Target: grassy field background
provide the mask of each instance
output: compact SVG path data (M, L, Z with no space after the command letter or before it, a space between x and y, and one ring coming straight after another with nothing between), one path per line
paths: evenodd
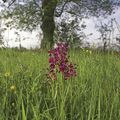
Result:
M70 57L70 61L77 64L77 77L70 80L62 80L61 75L58 75L59 79L55 81L48 82L46 78L47 68L49 67L48 58L48 53L45 51L21 51L9 49L10 50L0 50L0 120L120 120L120 56L115 55L112 53L103 53L94 51L86 50L75 50L77 51L71 50L69 53Z

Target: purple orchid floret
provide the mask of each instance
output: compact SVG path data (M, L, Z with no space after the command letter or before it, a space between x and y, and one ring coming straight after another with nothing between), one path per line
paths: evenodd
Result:
M75 77L76 75L76 70L75 66L71 63L69 62L68 57L68 44L66 43L60 42L62 43L58 42L60 43L57 43L57 47L55 49L51 50L48 51L49 55L49 74L48 74L50 78L55 79L56 81L57 77L57 72L61 73L64 79L67 79L65 80L72 78L70 77Z

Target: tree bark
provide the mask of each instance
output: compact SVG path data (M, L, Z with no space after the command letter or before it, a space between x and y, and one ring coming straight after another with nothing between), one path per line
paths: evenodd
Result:
M46 0L43 0L42 3L43 14L42 19L42 26L41 26L43 33L43 40L41 42L41 48L46 49L48 49L52 47L54 43L53 38L55 26L54 16L54 12L57 5L58 0L48 0L50 1Z

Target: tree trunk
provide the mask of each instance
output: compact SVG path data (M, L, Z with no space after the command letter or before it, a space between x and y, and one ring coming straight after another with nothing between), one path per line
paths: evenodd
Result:
M48 0L50 1L46 0L43 0L42 5L43 12L42 21L42 26L41 26L43 33L43 40L41 42L41 48L46 49L48 49L53 46L54 43L53 38L55 26L54 17L54 12L57 5L57 1L59 0Z

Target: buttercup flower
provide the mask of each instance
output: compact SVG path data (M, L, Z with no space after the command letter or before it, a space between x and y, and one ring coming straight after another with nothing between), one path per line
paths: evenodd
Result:
M10 72L5 72L4 76L7 77L11 76L10 75Z
M16 86L14 85L13 84L10 88L11 91L16 91Z

